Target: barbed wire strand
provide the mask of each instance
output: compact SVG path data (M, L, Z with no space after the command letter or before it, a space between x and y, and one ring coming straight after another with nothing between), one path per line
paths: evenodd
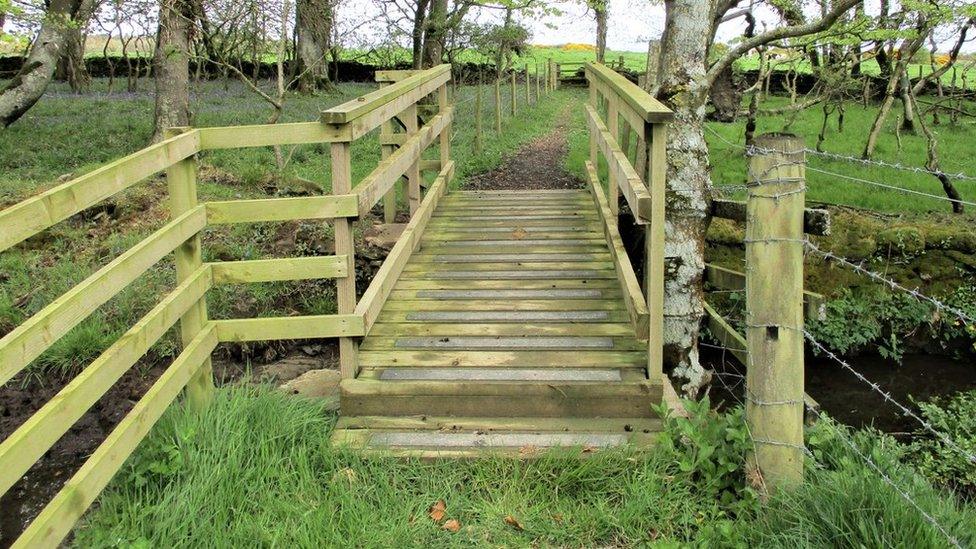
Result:
M905 193L953 203L958 203L976 207L976 203L960 199L952 199L948 197L907 188L857 177L851 176L817 168L807 165L806 169L813 172L840 178L859 183L878 187Z

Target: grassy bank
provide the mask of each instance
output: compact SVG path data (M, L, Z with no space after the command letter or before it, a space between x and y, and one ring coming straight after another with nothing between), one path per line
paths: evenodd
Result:
M807 484L797 491L785 492L761 507L740 466L749 447L740 411L717 416L705 402L692 406L696 414L689 420L671 420L660 444L646 454L623 451L596 453L579 460L579 449L569 449L531 461L504 459L421 461L362 456L330 446L328 440L335 419L315 402L262 389L222 388L213 407L200 416L179 407L171 409L112 484L76 534L76 547L139 546L357 546L362 547L591 546L697 545L730 547L799 545L806 548L828 545L942 547L946 538L849 449L844 439L870 455L896 484L964 544L976 542L976 513L933 489L899 461L896 443L866 432L851 436L828 421L811 431L808 442L817 457L810 464ZM447 510L441 521L432 520L427 510L440 499ZM457 531L444 528L447 520L457 520Z
M152 131L153 93L105 94L105 80L96 80L91 93L76 96L58 84L22 119L0 134L0 207L7 206L145 146ZM162 176L156 176L0 255L0 334L4 334L166 222L168 218L166 185ZM288 163L281 173L276 169L273 151L267 148L212 151L200 154L199 193L202 200L252 198L330 193L330 156L327 144L283 148ZM55 344L30 370L34 373L70 374L93 359L172 288L175 278L171 262L166 259ZM483 154L474 154L474 88L460 88L452 144L458 179L498 166L503 156L538 135L547 132L576 97L562 91L527 109L519 95L519 117L506 116L501 136L493 131L492 90L485 89L483 108L485 133ZM332 254L331 226L321 222L289 222L208 228L203 239L205 261ZM327 314L335 311L333 281L304 281L219 287L212 292L209 303L214 319L291 314ZM271 109L258 97L237 83L203 82L194 85L192 109L197 127L265 123ZM321 110L364 94L375 86L343 83L331 92L313 96L288 95L282 122L315 120ZM356 182L374 168L381 157L375 131L353 144L353 176ZM170 357L177 348L173 333L152 350L150 357ZM376 218L368 215L357 224L357 234L369 227Z

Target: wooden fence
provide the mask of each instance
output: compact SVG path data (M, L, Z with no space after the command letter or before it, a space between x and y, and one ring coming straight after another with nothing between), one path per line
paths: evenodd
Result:
M585 105L590 139L590 158L586 165L593 197L602 218L604 229L630 318L640 338L648 340L648 376L651 381L662 379L663 302L664 282L664 231L666 156L666 126L672 117L671 111L621 75L600 64L589 63L584 67L589 87L589 104ZM619 202L621 193L628 205L636 223L645 227L645 282L643 291L623 244L618 227ZM600 177L601 167L605 167L607 176L606 194Z
M164 170L169 186L172 220L38 312L0 340L0 383L8 382L59 339L171 252L175 257L178 286L0 445L0 493L6 493L85 412L179 320L184 350L23 533L13 547L57 547L170 404L185 387L188 404L201 409L211 400L214 388L210 364L211 353L220 342L340 337L342 377L355 376L356 338L367 334L409 255L420 242L419 236L454 173L449 149L453 109L448 100L449 64L401 76L383 88L325 111L317 122L228 127L174 129L171 137L0 212L0 252ZM332 196L198 202L195 155L203 150L317 143L331 143ZM288 221L307 219L333 220L335 228L335 256L206 263L202 261L200 233L207 225ZM307 279L332 278L337 280L338 314L329 315L213 320L207 316L206 293L214 285ZM357 304L352 220L368 212L406 173L408 180L410 224ZM397 118L406 129L395 144L384 141L383 160L354 188L351 176L350 143ZM436 94L436 111L419 127L418 104ZM421 197L421 167L437 172L425 197ZM422 154L437 140L440 158L432 165L421 160Z

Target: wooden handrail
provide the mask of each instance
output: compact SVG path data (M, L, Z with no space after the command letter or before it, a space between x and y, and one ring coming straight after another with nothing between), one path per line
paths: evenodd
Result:
M588 128L592 135L597 135L597 143L607 162L610 170L614 173L614 177L632 212L636 223L643 226L650 220L652 211L652 199L647 187L618 144L615 138L602 121L594 108L589 105L585 105Z
M644 90L620 74L602 64L589 62L586 66L586 72L588 80L598 82L606 86L620 98L644 120L648 122L667 122L673 119L673 112L651 96Z
M328 124L348 124L414 91L425 88L425 84L437 83L433 86L432 91L450 78L451 66L446 63L412 75L393 84L386 86L362 96L321 112L321 120Z
M5 250L42 231L134 185L142 180L175 164L197 153L200 149L200 137L197 131L193 130L152 145L53 188L45 192L0 211L0 251Z
M0 339L0 384L5 383L59 339L103 304L120 292L139 276L192 236L204 228L206 223L204 208L200 206L167 224L71 289Z

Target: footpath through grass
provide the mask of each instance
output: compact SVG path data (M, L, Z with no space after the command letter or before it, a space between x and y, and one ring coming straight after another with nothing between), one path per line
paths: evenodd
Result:
M797 491L783 493L763 507L746 483L741 464L749 445L739 410L721 416L710 410L708 401L693 405L691 420L671 420L659 445L649 452L564 450L530 461L501 458L466 461L369 458L328 445L335 418L318 403L264 388L221 388L213 406L200 416L178 405L170 409L77 530L74 542L77 547L217 547L270 546L291 547L644 546L649 544L736 547L766 546L945 547L946 538L846 448L839 438L841 431L829 421L812 430L808 440L819 464L810 463L807 485ZM964 545L976 542L976 513L930 487L911 470L898 462L897 442L861 432L853 438L914 501L944 525ZM442 499L446 515L434 521L428 509Z

